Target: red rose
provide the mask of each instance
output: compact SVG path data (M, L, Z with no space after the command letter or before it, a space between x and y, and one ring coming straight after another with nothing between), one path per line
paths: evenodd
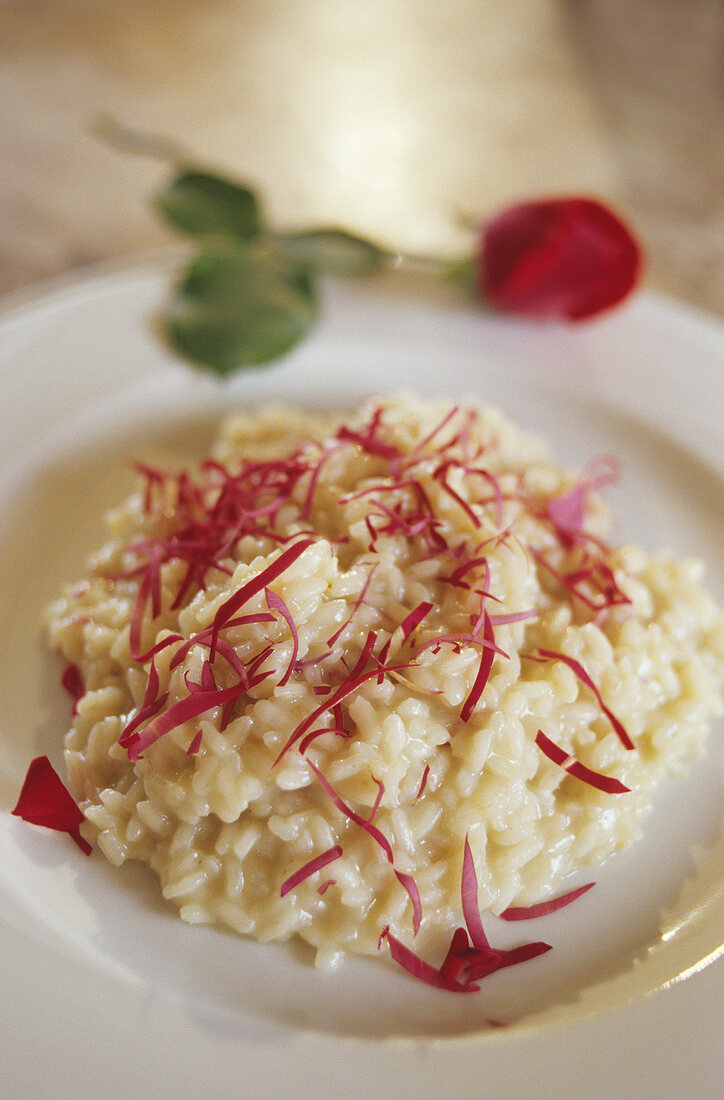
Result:
M637 283L642 263L641 249L627 228L617 216L599 202L584 198L565 198L522 203L504 210L482 228L476 258L477 284L480 296L502 311L533 317L572 320L586 319L614 306L627 296Z

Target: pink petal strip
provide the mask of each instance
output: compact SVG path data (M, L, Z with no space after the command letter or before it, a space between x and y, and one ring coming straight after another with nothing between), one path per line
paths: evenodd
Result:
M592 690L604 713L611 723L617 735L625 748L631 750L635 747L623 725L605 704L597 687L593 682L583 666L576 660L562 653L539 648L538 652L544 657L562 661L567 664L581 681Z
M447 954L440 968L440 975L447 980L456 980L465 966L465 955L468 949L468 935L464 928L455 929Z
M276 766L289 749L304 736L307 731L323 713L333 709L346 698L360 688L363 684L379 675L379 669L373 669L353 679L349 679L342 684L335 693L303 720L293 732L286 743L280 751L272 766ZM404 671L409 665L400 665L398 666L390 666L387 672Z
M468 516L475 527L478 528L481 526L481 521L467 501L450 486L444 475L440 479L441 486L448 494L462 509Z
M395 874L398 880L410 897L413 907L413 917L412 922L413 936L416 936L421 924L422 916L422 909L419 891L413 876L395 869Z
M494 497L496 505L496 521L499 528L502 528L504 515L503 506L503 496L498 479L490 472L481 468L464 466L463 468L468 475L479 475L486 479L493 489Z
M521 945L510 950L493 949L493 957L489 959L483 958L479 964L473 962L467 973L467 981L476 981L482 979L499 970L522 963L547 952L552 949L550 944L540 941Z
M493 628L490 617L484 610L484 623L483 638L487 645L483 650L477 675L474 683L461 712L461 718L463 722L467 722L471 716L483 692L489 678L494 658L494 650L487 647L493 647L495 643Z
M453 406L438 424L409 452L405 458L405 465L412 465L417 461L417 457L420 453L432 440L460 411L459 406Z
M376 815L383 796L385 789L384 783L372 775L371 778L377 786L378 790L373 807L368 817L368 821L373 822Z
M333 650L329 649L326 652L315 658L309 658L302 660L296 660L293 671L300 671L307 667L311 667L322 662L333 655Z
M323 774L311 760L306 761L315 774L327 794L338 810L370 835L383 850L390 864L394 864L393 852L389 842L379 828L364 818L345 803L333 788Z
M201 744L202 736L202 731L200 728L193 738L187 750L187 755L194 755L198 753Z
M341 846L335 845L304 865L283 882L280 891L280 896L284 897L287 893L316 872L339 858L343 853Z
M387 838L371 821L364 818L349 807L333 789L326 778L310 759L306 761L314 772L326 792L336 807L352 821L369 834L383 850L397 877L403 887L407 891L413 906L413 933L416 934L419 928L422 914L419 892L413 877L403 873L394 868L394 859L391 846Z
M164 704L170 693L166 692L159 698L158 691L160 680L154 661L152 660L148 675L148 679L143 699L140 707L135 717L127 724L119 738L119 744L124 747L138 727L156 714Z
M176 633L172 633L149 649L146 653L142 654L138 657L138 663L144 664L158 653L178 641L183 641L182 635Z
M342 727L336 725L331 727L320 727L309 732L300 743L299 748L300 755L304 755L310 744L323 734L331 733L340 736L345 737L349 736L348 732Z
M307 520L311 509L311 505L314 493L320 476L324 467L331 457L341 449L341 443L327 448L312 470L312 474L303 505L299 515L299 520Z
M487 567L487 560L484 556L467 560L457 567L449 576L439 578L445 580L454 585L462 587L469 588L470 585L462 582L462 578L469 572L481 566Z
M590 882L565 894L541 903L523 907L510 907L500 914L501 918L507 921L522 921L547 916L572 903L592 888L596 883Z
M242 606L264 589L291 566L306 550L314 544L314 539L302 539L281 553L278 558L259 574L243 585L227 600L221 604L214 617L211 650L211 660L215 657L216 645L219 632Z
M374 574L377 568L379 563L374 563L371 568L359 596L356 601L349 616L342 625L327 641L328 646L332 647L347 628L364 600Z
M462 908L465 921L473 946L478 949L490 949L490 945L484 930L478 902L478 882L468 838L466 834L461 885Z
M279 613L284 619L289 627L293 641L293 648L291 657L286 671L282 677L278 682L278 686L284 686L288 681L297 660L299 642L297 628L289 609L283 599L270 589L266 587L265 592L265 598L269 608Z
M579 762L574 760L561 748L549 739L540 729L536 737L535 742L544 754L553 762L557 764L570 774L593 787L609 794L628 793L630 789L620 781L612 777L607 777L588 768Z
M554 525L567 534L571 535L579 533L582 529L585 517L585 506L589 490L589 486L585 482L562 494L548 500L546 507L547 514Z
M408 615L402 622L399 627L402 635L402 641L405 642L416 628L433 608L433 604L428 602L422 602L412 611Z
M490 616L490 620L493 626L505 625L513 623L538 618L538 612L533 609L507 614L496 615Z
M169 666L170 670L178 666L185 658L192 647L197 644L210 648L210 643L213 633L213 627L208 627L184 641L174 654ZM274 622L273 616L268 613L256 613L235 618L225 624L225 630L236 626L255 623ZM222 652L220 641L217 641L217 647L238 674L240 662L235 650L228 643ZM173 636L159 644L163 646L175 640L181 640L181 636ZM231 657L231 653L236 654L236 661Z
M434 987L452 992L464 993L475 992L480 988L474 984L462 984L443 976L441 972L423 960L399 941L386 929L383 934L389 945L392 958L404 969L414 977Z
M420 799L425 791L429 774L430 768L429 764L426 764L418 791L415 800L416 801Z
M582 531L585 515L585 507L589 493L617 481L619 473L619 462L611 456L601 455L591 461L587 466L583 477L579 483L566 492L548 500L546 507L547 512L554 525L568 535L576 535Z
M155 719L139 734L134 734L127 746L129 760L135 761L143 751L164 735L187 721L197 717L216 706L222 705L231 699L235 699L246 692L248 686L242 682L229 688L212 691L199 690L175 703L166 711Z

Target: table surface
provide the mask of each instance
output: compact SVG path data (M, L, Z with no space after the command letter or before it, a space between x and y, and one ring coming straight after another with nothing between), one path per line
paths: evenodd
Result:
M169 165L109 148L92 133L100 115L183 142L195 159L252 182L262 192L269 214L279 225L342 224L401 249L450 253L467 246L459 215L475 220L518 196L564 191L595 193L617 205L635 224L649 251L649 284L712 312L724 315L724 216L721 66L724 14L717 0L533 0L517 5L505 0L394 0L204 0L3 0L0 14L0 294L91 262L158 247L173 239L151 210L150 197L168 174Z

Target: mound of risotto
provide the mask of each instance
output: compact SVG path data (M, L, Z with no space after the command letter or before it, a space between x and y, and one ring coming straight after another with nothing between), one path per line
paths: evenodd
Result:
M517 959L488 945L480 911L516 919L573 900L564 880L635 842L658 782L700 756L710 719L721 712L724 619L700 586L701 566L606 543L610 518L600 491L617 476L614 461L603 456L577 474L553 465L546 448L494 411L402 397L373 400L349 418L274 406L227 420L213 454L196 473L171 473L139 464L139 490L109 516L110 539L90 563L88 575L48 609L49 642L72 665L82 688L65 749L70 782L87 822L86 832L113 864L140 859L157 873L164 895L189 923L216 922L264 942L299 935L316 948L318 966L333 967L345 952L376 953L388 943L397 961L433 984L468 990L478 977L547 948L526 944ZM421 960L428 946L454 933L449 953L438 969Z

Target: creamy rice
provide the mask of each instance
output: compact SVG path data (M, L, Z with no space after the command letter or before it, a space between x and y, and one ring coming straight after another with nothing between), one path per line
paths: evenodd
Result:
M216 922L266 942L299 935L317 948L317 964L332 967L344 951L376 953L385 926L404 943L422 945L459 925L461 868L467 835L477 871L480 907L494 913L547 898L574 872L599 863L636 841L660 780L678 773L702 753L710 719L721 712L723 617L701 587L702 566L628 546L613 551L604 544L610 519L596 487L608 480L605 462L578 475L553 464L546 448L492 409L462 410L405 396L371 402L349 419L278 407L233 417L224 425L212 465L190 482L146 470L137 492L109 516L110 540L91 561L87 577L50 606L47 625L53 648L79 667L86 689L65 742L69 776L92 838L114 865L133 858L151 864L166 897L189 923ZM240 681L240 664L267 676L225 705L219 701L143 746L144 731L159 729L159 717L196 691L231 691ZM539 731L586 767L630 788L625 794L601 791L550 760L536 741ZM309 541L292 563L233 611L231 627L223 625L228 600L282 557ZM212 566L206 557L187 578L194 532L208 537L210 513L224 516ZM281 895L285 880L326 852L332 860ZM362 656L362 677L335 709L325 710ZM479 700L474 691L491 638L498 649ZM423 920L416 941L412 935L413 906L407 875L418 889ZM301 737L282 752L300 725L304 734L329 727L300 753ZM382 791L373 821L393 855L359 821L369 818ZM602 704L617 718L636 747L627 749ZM188 517L185 561L172 550ZM245 519L237 530L230 518L244 491ZM216 621L220 646L210 667L211 630ZM377 663L361 653L371 631ZM131 658L170 638L146 661ZM576 673L583 668L601 697ZM574 667L540 650L573 658ZM201 644L183 644L202 631Z

